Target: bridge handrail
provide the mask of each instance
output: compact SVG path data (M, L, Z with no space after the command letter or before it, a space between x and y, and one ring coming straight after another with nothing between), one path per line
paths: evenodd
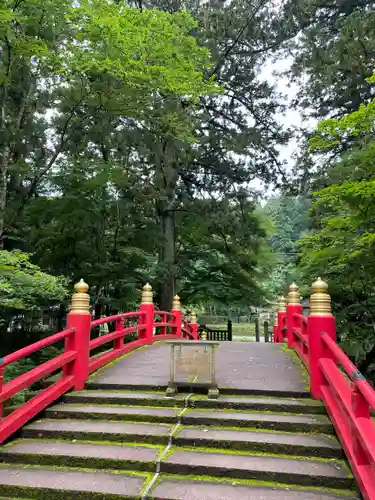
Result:
M89 310L90 298L87 293L88 285L82 281L75 286L76 292L73 296L71 310L67 318L67 329L49 336L0 359L0 445L27 422L70 389L82 390L91 373L128 352L157 341L187 337L198 341L198 325L186 323L182 318L179 297L174 297L172 311L155 311L150 284L144 287L142 293L142 302L138 311L117 314L92 321ZM5 367L59 341L65 341L64 352L4 384L4 375ZM15 409L12 413L2 417L3 403L22 390L30 388L34 383L60 370L60 379L49 379L47 387ZM95 338L91 338L91 332L97 327L109 323L115 323L115 330ZM92 351L113 341L112 348L94 355ZM125 344L124 338L131 333L138 333L137 338ZM158 315L162 321L155 321ZM129 326L124 325L129 320Z
M4 357L2 361L0 358L0 366L3 368L15 362L57 342L63 340L70 335L74 333L74 328L68 328L68 329L58 332L49 336L30 345L20 349Z
M98 319L91 322L91 328L92 328L122 319L130 319L139 317L144 315L145 314L139 311L134 312L122 313Z
M334 426L352 469L362 495L365 500L375 499L375 423L371 413L375 411L375 391L337 343L335 319L331 312L330 298L327 292L328 285L319 279L313 285L313 293L310 298L310 313L308 317L304 316L297 285L293 284L289 287L288 304L285 308L285 298L280 299L274 330L274 342L287 342L289 348L294 349L305 365L309 374L311 394L313 398L322 400Z
M375 392L367 380L363 376L355 365L351 361L345 353L335 341L324 332L322 332L322 342L326 345L333 356L343 369L348 377L365 399L369 406L375 411ZM375 429L375 421L374 423L374 431Z

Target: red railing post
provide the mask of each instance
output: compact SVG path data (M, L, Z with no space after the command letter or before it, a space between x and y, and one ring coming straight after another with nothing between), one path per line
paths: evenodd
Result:
M293 328L298 328L299 324L298 320L296 319L294 315L303 313L303 309L300 300L299 287L294 283L292 283L289 288L287 309L286 315L287 319L286 321L287 325L287 333L288 347L292 348L294 343L294 339Z
M322 335L329 335L336 343L336 334L335 319L331 312L331 300L328 291L328 285L319 278L312 286L312 294L310 298L310 312L308 318L309 355L310 389L313 398L320 399L322 395L321 390L321 386L327 383L322 372L320 365L321 358L335 359L322 341Z
M142 315L140 318L139 323L142 327L139 332L139 338L146 340L146 343L151 344L153 340L154 316L154 309L152 287L147 283L143 288L142 292L142 296L140 308Z
M174 315L173 319L173 323L175 326L174 330L174 334L180 337L182 336L182 314L180 301L180 297L176 294L173 299L172 310L173 315Z
M0 393L1 395L4 381L4 371L5 371L3 366L4 358L0 358ZM2 419L3 406L3 404L1 401L0 404L0 423Z
M192 311L191 316L190 325L193 337L193 340L198 340L199 338L198 331L197 316L195 311Z
M279 343L283 342L286 335L284 329L285 328L286 328L285 322L286 316L286 300L284 296L280 296L279 298L278 307L278 321L277 342Z
M114 341L113 347L115 351L116 350L121 351L124 346L124 337L123 336L116 338ZM123 330L124 328L124 319L122 318L116 320L115 329L117 331Z
M273 334L273 340L272 338L273 343L275 343L277 342L278 332L278 309L277 306L274 310L274 317Z
M90 303L90 297L88 294L88 286L82 278L75 286L75 293L72 298L71 309L67 317L67 327L74 330L73 334L67 337L65 344L65 351L76 351L76 357L74 361L66 365L63 370L64 375L74 375L74 390L82 390L84 387L89 375L89 363L90 353L89 349L91 322L91 315L89 311Z

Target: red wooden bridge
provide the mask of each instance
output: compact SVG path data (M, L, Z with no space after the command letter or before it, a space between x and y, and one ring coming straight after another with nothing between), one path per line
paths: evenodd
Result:
M243 500L324 500L361 498L375 500L375 392L337 344L335 324L326 284L319 279L313 285L308 318L303 314L297 285L291 284L287 300L281 300L272 343L221 342L217 355L217 381L220 391L219 399L210 399L192 387L173 398L165 397L169 376L169 354L166 339L186 339L199 342L197 321L194 313L190 322L184 321L177 295L171 312L155 310L150 285L144 286L140 310L91 321L88 287L82 280L76 285L66 329L7 356L0 360L0 409L13 396L47 377L46 387L10 413L6 407L0 414L0 498L80 499ZM59 344L63 341L66 347L61 354L3 385L4 370L14 362L48 346ZM100 336L93 335L99 326L108 323L111 332Z

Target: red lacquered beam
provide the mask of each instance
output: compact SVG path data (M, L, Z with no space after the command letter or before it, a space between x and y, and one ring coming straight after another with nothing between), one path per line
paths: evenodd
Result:
M23 426L27 422L39 413L49 405L73 387L74 383L74 376L68 376L58 381L41 392L18 408L0 422L0 445L6 439Z
M174 318L175 314L171 312L163 311L154 311L154 314L157 315L161 316L162 315L169 316L173 318Z
M144 313L138 311L138 312L123 313L98 319L91 322L91 328L102 325L103 324L111 322L114 322L120 319L129 319L138 318L145 315L144 314Z
M295 319L299 320L303 324L307 325L307 319L303 314L295 313L293 315Z
M174 327L175 329L176 325L173 323L163 322L155 322L154 325L155 329L157 327Z
M68 351L48 361L17 377L4 385L0 395L0 403L2 403L20 391L28 387L45 376L50 374L75 359L76 352L72 351Z
M344 369L348 376L352 379L352 374L354 374L358 371L357 367L353 364L344 352L333 339L326 334L322 334L322 339L323 343L327 346L333 355L335 359L339 362Z
M322 359L320 364L326 378L336 399L340 404L340 409L344 416L349 420L351 430L354 428L356 436L360 439L361 443L367 454L372 464L375 465L375 423L369 415L369 418L355 416L353 411L351 398L352 390L348 382L333 361L328 359ZM353 440L352 432L350 435L345 437L346 440ZM335 419L338 414L334 414Z
M90 341L89 347L90 351L106 343L114 340L118 338L126 335L131 333L138 332L139 326L137 325L135 326L129 327L113 332L104 335L96 338Z
M10 354L5 357L1 366L4 367L41 349L64 339L72 334L74 330L72 329L66 329L68 330L61 331L34 343Z
M308 340L304 334L298 329L297 328L293 328L293 330L292 330L295 336L299 338L302 342L303 343L308 347Z

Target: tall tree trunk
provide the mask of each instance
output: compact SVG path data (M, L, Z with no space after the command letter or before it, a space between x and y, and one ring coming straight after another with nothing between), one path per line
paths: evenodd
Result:
M163 240L160 263L165 271L161 284L160 303L160 309L168 311L171 309L173 297L175 293L175 282L176 278L175 273L175 219L173 211L167 209L162 211L161 216L161 228Z
M0 250L4 249L4 228L5 212L7 192L7 163L5 159L4 154L0 160Z

